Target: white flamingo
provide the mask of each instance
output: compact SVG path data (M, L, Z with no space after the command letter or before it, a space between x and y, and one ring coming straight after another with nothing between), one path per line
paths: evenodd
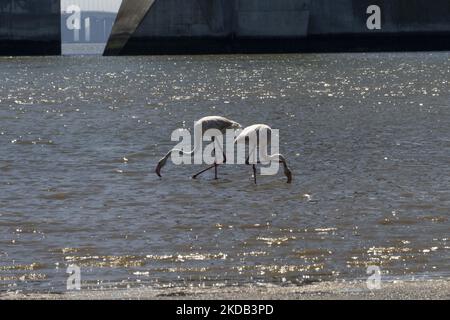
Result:
M271 141L272 129L268 125L262 124L256 124L245 128L238 136L235 140L235 144L247 144L247 138L254 137L259 141L259 145L258 143L251 145L249 151L249 156L247 157L246 164L249 165L249 160L253 153L257 151L258 145L260 149L260 158L258 163L262 162L279 161L283 166L285 176L286 175L288 184L292 183L292 173L287 164L285 157L281 154L267 155L267 148L269 144L270 146ZM254 180L256 185L256 164L252 164ZM260 139L261 131L266 131L265 134L266 139ZM215 166L213 166L204 170L197 174L194 178L200 174L209 170Z
M213 129L219 130L223 134L225 134L227 129L238 129L242 128L240 124L224 117L218 116L209 116L201 119L194 123L194 132L201 132L201 136L200 134L195 135L194 148L191 152L185 152L179 149L171 149L158 163L155 172L161 178L161 169L165 166L168 159L171 156L172 152L177 152L181 155L188 155L192 157L198 151L201 146L203 137L208 130ZM217 170L218 164L214 162L214 165L204 170L193 176L194 179L200 174L209 170L215 167L215 179L217 179ZM224 162L226 162L226 157L222 150L224 158ZM214 137L212 138L212 139L215 144Z
M284 173L286 175L288 184L292 183L292 173L287 164L285 157L281 154L268 155L267 151L268 147L271 143L272 130L270 126L263 124L255 124L244 129L235 140L235 144L247 144L247 137L256 136L258 143L254 144L250 146L249 155L245 164L249 164L249 159L257 149L259 146L260 154L260 162L266 162L277 161L283 165ZM252 165L253 169L254 181L256 185L256 164ZM265 131L265 136L268 139L260 139L261 133L263 131Z

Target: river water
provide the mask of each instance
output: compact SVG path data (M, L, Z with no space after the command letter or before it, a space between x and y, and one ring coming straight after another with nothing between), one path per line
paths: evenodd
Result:
M67 266L74 264L81 268L82 287L91 288L151 286L157 287L210 285L221 286L251 283L297 284L326 280L365 278L367 266L379 266L384 277L447 277L450 273L450 53L413 53L160 57L111 57L87 56L0 58L0 290L48 291L59 292L66 290ZM189 177L202 166L165 166L162 180L152 173L156 163L174 144L169 137L175 128L191 128L195 120L208 115L224 115L244 125L263 123L280 130L282 152L288 160L294 174L293 185L286 185L284 175L258 177L258 186L253 185L251 167L230 165L219 168L219 181L213 181L212 172L195 181Z

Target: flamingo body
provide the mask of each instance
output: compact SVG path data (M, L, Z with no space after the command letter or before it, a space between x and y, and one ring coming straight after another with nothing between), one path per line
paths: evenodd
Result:
M194 148L191 152L185 152L181 150L175 149L170 150L158 163L155 172L161 178L161 170L165 165L172 152L177 152L188 155L193 156L198 149L200 148L203 137L208 130L213 129L219 130L224 135L227 129L237 129L242 128L240 124L234 121L224 117L218 116L207 116L195 122L194 127L194 132L199 131L201 132L201 135L195 135ZM216 179L217 177L217 165L215 165L216 171Z
M259 144L257 144L250 146L248 159L246 163L249 164L249 158L256 150L258 146L260 150L260 162L264 161L268 162L273 161L278 161L283 164L284 172L287 178L287 183L292 183L292 173L287 164L285 157L281 154L267 155L267 147L271 142L272 130L270 126L263 124L256 124L245 128L243 130L238 136L235 140L235 144L248 144L247 137L255 136L257 140L254 142ZM253 165L254 180L256 185L256 164ZM261 132L266 131L265 134L266 139L260 139Z

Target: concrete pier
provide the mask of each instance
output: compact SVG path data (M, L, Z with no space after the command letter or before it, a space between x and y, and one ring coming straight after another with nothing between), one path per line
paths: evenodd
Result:
M29 0L25 1L11 0L0 0L0 55L58 55L61 53L60 0Z
M450 50L450 1L446 0L365 0L174 0L124 0L114 27L104 55L226 53L317 52L346 51L417 50Z

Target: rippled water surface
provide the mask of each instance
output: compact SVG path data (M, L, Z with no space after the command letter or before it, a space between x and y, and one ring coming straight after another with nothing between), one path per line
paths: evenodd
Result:
M231 285L251 282L284 283L365 277L367 265L380 265L384 275L398 277L427 276L449 276L450 184L450 53L402 53L390 54L296 55L101 58L95 57L0 58L0 290L65 291L68 264L81 266L83 286L99 287L104 286ZM266 123L281 130L281 151L287 157L294 172L294 184L286 185L284 175L260 177L258 186L252 184L251 167L229 165L219 169L220 180L214 181L210 172L195 182L189 177L202 167L167 165L162 181L152 173L157 160L174 145L169 136L175 128L191 127L195 119L215 114L229 117L243 124Z

